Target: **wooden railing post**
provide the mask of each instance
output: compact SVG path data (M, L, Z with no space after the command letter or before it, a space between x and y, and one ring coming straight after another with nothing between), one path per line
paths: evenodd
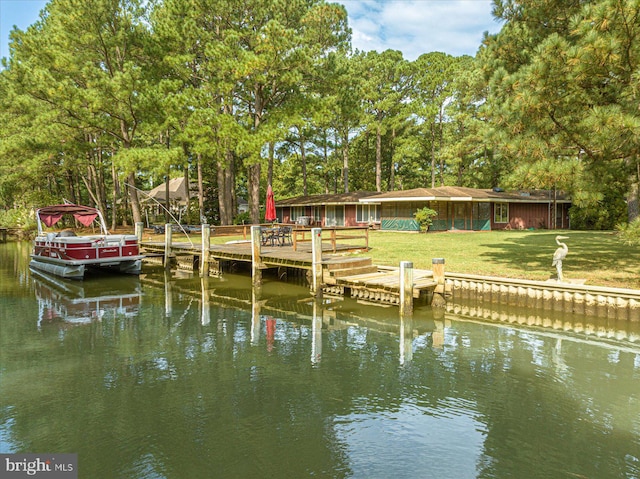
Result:
M336 253L337 250L336 245L336 229L332 229L331 232L331 241L333 253Z

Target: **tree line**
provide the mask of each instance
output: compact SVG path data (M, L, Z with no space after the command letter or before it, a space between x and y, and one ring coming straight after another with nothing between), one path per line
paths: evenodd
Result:
M573 227L608 228L638 216L639 84L640 0L493 0L493 15L503 23L499 34L486 35L474 58L429 51L410 62L397 50L353 52L346 10L342 5L318 0L50 0L37 22L24 31L12 30L9 55L0 74L0 208L6 210L69 201L94 204L108 213L112 224L143 220L139 193L180 174L196 183L198 207L193 216L213 223L230 224L235 220L239 196L249 200L249 221L259 222L267 184L273 185L277 197L362 190L381 191L452 185L486 188L542 188L568 192L574 200Z

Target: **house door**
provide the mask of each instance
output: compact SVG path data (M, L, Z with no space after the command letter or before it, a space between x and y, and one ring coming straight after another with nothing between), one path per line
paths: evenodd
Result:
M473 216L472 214L473 228L471 229L478 230L487 231L491 229L491 208L490 203L474 203L473 208Z
M325 226L344 226L344 206L326 206L325 211Z

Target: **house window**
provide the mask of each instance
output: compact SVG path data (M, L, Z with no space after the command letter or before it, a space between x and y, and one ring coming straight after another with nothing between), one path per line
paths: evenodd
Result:
M326 206L325 213L326 213L325 220L325 226L344 226L344 208L343 204L338 206Z
M494 203L494 223L509 223L509 207L508 203Z
M371 221L376 222L380 222L380 213L377 205L369 205L365 204L363 205L356 205L356 222L361 223L367 223Z
M291 221L295 222L299 216L304 216L304 207L302 206L295 206L291 207Z
M319 225L320 223L321 225L322 217L322 207L320 206L314 206L313 210L314 218L313 218L315 223Z

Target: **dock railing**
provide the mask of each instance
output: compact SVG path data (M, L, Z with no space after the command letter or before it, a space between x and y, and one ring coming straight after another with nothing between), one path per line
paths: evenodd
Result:
M356 227L325 227L322 228L322 242L330 242L332 252L336 253L338 242L350 240L364 240L364 244L363 248L369 249L369 230L368 226ZM299 243L312 242L311 228L306 228L295 226L292 233L293 245L293 250L297 251Z

